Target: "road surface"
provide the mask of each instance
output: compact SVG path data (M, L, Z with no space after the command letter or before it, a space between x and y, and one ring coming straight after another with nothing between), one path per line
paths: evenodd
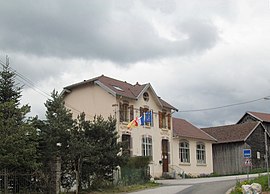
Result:
M235 185L237 181L246 179L248 177L245 175L240 175L238 176L232 176L218 177L206 178L188 179L184 179L162 180L158 180L157 182L162 184L162 186L157 188L146 190L134 192L131 194L225 194L228 189L229 189ZM257 177L259 176L256 174L254 175L250 175L250 178Z
M230 188L236 185L236 180L227 180L225 181L214 182L206 183L202 183L196 184L192 186L177 193L178 194L225 194L228 190Z

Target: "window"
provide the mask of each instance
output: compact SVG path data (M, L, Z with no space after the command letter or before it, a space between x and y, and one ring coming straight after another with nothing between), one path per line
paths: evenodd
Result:
M121 87L113 85L113 89L114 88L120 91L124 91Z
M131 151L132 147L132 143L131 136L128 134L123 134L122 137L122 154L125 156L132 156L132 152Z
M143 121L142 125L147 126L153 126L153 111L151 111L147 108L140 107L140 116L143 117Z
M196 153L197 163L200 164L205 164L206 162L205 149L205 145L202 143L197 143Z
M143 98L145 101L149 101L149 94L146 92L143 93Z
M120 122L128 122L133 119L134 115L133 117L133 106L129 106L128 102L123 102L125 103L121 103L119 104L120 108L119 110L120 116Z
M179 154L180 162L183 163L190 163L190 156L189 143L186 141L181 141L179 144Z
M152 158L152 138L153 137L144 135L142 138L142 156L151 156Z
M171 129L171 116L169 113L168 115L166 111L161 112L160 110L159 112L159 128L164 128L164 129L166 128Z

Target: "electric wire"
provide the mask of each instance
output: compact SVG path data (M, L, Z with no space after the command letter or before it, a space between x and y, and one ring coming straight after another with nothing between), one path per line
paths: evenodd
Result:
M214 110L227 108L241 105L248 104L263 100L268 99L270 96L270 95L268 96L267 96L251 100L235 103L219 106L207 108L194 109L184 110L179 110L180 113L201 112L204 111L209 111ZM20 73L14 69L15 68L10 67L11 69L21 81L22 82L35 91L41 95L47 98L51 98L51 95L37 87L35 83L31 81L31 80ZM74 110L79 113L80 113L84 112L78 109L65 102L65 105L69 108ZM5 64L4 62L0 60L0 63L3 67ZM94 116L88 115L89 116L93 117ZM17 80L19 81L18 78ZM134 110L136 109L135 107Z
M195 109L185 110L180 110L179 112L183 113L192 112L196 112L207 111L220 109L236 106L245 105L243 104L248 104L263 100L267 99L270 96L267 96L263 97L252 100L236 103L234 103L226 105L214 107L208 108Z
M35 83L30 80L30 79L26 77L10 66L9 67L16 76L15 77L16 80L26 85L30 88L44 97L50 99L51 97L51 95L37 87ZM75 111L80 114L81 113L84 111L81 111L76 108L65 102L65 106ZM4 68L5 63L1 60L0 59L0 63ZM94 117L92 116L93 115L85 114L91 117Z

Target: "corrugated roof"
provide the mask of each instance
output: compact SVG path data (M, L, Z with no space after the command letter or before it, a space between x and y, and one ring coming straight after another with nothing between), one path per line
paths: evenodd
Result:
M200 129L193 125L187 121L183 119L177 118L173 118L173 133L174 137L178 137L177 136L181 137L198 139L203 140L216 141L215 139Z
M203 132L204 131L216 139L217 139L217 143L223 143L238 142L245 141L255 128L261 122L245 122L247 123L229 125L214 127L206 128L202 128Z

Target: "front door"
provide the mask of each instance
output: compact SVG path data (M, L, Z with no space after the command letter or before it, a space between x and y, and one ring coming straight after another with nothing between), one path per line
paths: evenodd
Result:
M163 139L162 142L162 161L163 169L163 173L165 172L169 172L168 164L169 158L168 159L169 153L168 155L169 149L169 141L165 139Z

